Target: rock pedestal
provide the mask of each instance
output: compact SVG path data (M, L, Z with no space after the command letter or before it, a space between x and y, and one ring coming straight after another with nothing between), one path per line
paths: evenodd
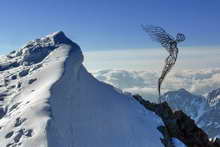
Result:
M142 105L147 109L156 113L163 121L165 125L166 126L159 126L158 129L163 135L165 137L161 139L161 140L165 147L174 147L173 143L172 142L172 138L176 138L182 142L188 147L220 147L220 139L217 139L219 138L209 140L209 138L207 134L195 124L194 120L187 116L184 112L180 111L173 111L166 102L159 104L152 103L143 99L140 95L134 95L133 97Z

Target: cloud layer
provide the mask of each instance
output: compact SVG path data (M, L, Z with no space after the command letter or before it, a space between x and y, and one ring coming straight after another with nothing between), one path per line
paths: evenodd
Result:
M123 90L123 91L127 91L132 93L136 93L140 94L146 98L154 101L157 97L157 79L159 78L160 74L159 72L145 71L136 71L116 70L100 70L102 71L94 72L93 75L100 80L113 85ZM195 94L205 95L212 90L218 88L220 88L220 68L216 68L214 69L191 70L183 70L175 71L177 72L172 71L169 73L162 86L162 94L163 92L176 90L182 88L186 89L191 92Z
M109 69L135 70L137 71L146 70L153 70L158 72L162 69L164 65L164 61L169 54L164 48L150 48L148 49L128 49L101 51L92 51L84 52L84 58L85 56L84 64L89 71L93 71ZM189 69L198 70L206 68L220 68L219 62L220 52L220 47L179 47L179 53L177 61L172 71L177 70Z

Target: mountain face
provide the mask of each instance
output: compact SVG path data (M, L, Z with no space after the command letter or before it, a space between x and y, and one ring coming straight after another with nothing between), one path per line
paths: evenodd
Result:
M200 96L196 95L194 95L190 93L184 89L179 89L181 90L166 93L162 96L163 101L167 101L170 106L175 110L181 110L191 117L193 119L194 119L198 126L204 130L209 136L210 137L214 138L215 137L219 137L220 135L220 104L219 100L220 96L220 89L217 89L210 92L207 97Z
M220 88L216 89L212 91L208 94L207 99L210 105L213 106L217 106L220 100Z
M0 59L0 146L3 147L144 147L148 146L153 147L158 147L163 146L160 140L161 134L156 128L164 123L160 119L155 113L147 110L135 100L129 94L125 94L112 86L99 81L92 76L86 69L83 64L83 55L79 46L66 37L63 32L57 32L42 38L31 41L19 50L14 51Z

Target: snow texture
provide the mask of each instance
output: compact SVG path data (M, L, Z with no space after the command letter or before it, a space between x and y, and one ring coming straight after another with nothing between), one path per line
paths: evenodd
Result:
M85 68L83 64L83 55L79 46L67 38L63 32L57 32L45 37L31 41L22 48L3 57L0 62L0 135L1 147L91 147L144 147L148 146L153 147L158 147L163 146L160 141L161 134L156 128L163 124L159 117L138 104L129 94L125 94L112 86L96 80Z

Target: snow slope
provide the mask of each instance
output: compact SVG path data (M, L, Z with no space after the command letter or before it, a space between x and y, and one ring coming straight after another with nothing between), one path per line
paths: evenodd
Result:
M17 51L14 51L0 60L0 66L1 79L0 84L0 147L99 147L158 147L163 146L160 141L161 134L157 129L158 126L163 124L160 118L140 105L129 94L124 94L119 90L110 85L104 83L97 80L87 71L83 65L83 55L79 46L70 40L61 31L30 42Z

